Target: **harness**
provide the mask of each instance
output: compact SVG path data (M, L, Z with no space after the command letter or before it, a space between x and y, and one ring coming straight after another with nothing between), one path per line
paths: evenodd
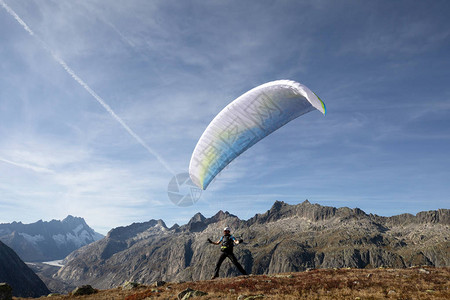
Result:
M233 240L231 235L224 235L222 238L221 251L223 252L228 251L232 251L234 244Z

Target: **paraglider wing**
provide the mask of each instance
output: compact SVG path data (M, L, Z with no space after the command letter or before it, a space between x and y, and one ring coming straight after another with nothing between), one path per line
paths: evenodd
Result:
M216 175L234 159L263 138L292 120L306 113L316 109L326 115L326 109L324 103L311 91L305 86L297 82L286 80L278 80L261 85L247 92L226 106L211 122L201 136L193 152L190 163L189 172L192 181L202 189L206 189Z

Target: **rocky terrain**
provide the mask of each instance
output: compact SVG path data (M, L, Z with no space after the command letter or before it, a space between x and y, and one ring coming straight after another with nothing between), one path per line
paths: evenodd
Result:
M12 288L12 293L14 296L29 297L37 297L51 293L40 279L19 257L14 251L3 243L0 241L0 283L7 282Z
M54 295L50 299L59 300L71 299L120 300L168 299L231 299L235 300L276 299L327 299L334 300L353 299L357 300L364 299L450 299L450 268L415 267L400 269L381 268L375 269L319 269L302 272L294 272L278 274L242 276L212 280L179 283L167 282L156 282L150 285L140 285L129 282L122 286L106 290L94 290L88 287L83 289L87 295L76 296L80 288L66 295Z
M231 226L233 235L244 238L245 243L235 247L235 253L241 263L248 272L254 274L273 274L323 268L377 268L381 267L400 268L423 265L442 267L450 266L450 210L444 209L419 213L415 215L405 214L392 217L382 217L366 213L359 209L326 207L306 201L297 205L291 205L281 202L275 202L272 208L264 214L258 214L246 221L240 219L226 212L219 212L211 218L206 218L198 213L185 225L168 228L161 219L112 229L105 238L77 250L69 255L65 260L65 266L58 271L56 279L72 286L91 284L96 288L107 289L122 285L125 281L133 281L146 284L159 280L168 281L193 281L207 279L211 277L220 252L219 247L206 243L207 238L217 239L221 235L223 226ZM238 275L234 267L226 260L222 266L220 276L225 277Z
M0 224L0 240L11 248L20 256L22 260L29 262L44 261L50 261L64 258L73 251L81 247L105 237L88 226L83 218L68 216L63 221L53 220L49 222L40 221L29 224L25 224L18 222Z
M35 262L31 263L26 263L29 268L42 280L49 290L53 293L66 293L72 290L77 286L73 286L62 281L54 278L53 276L57 273L60 268L60 266L55 265L51 265L47 263Z

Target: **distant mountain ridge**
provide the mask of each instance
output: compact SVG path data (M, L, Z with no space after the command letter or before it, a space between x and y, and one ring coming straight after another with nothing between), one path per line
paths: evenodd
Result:
M211 278L220 251L219 248L206 243L207 238L217 239L222 233L222 227L227 226L232 227L232 234L243 238L246 243L235 247L236 256L248 272L256 274L268 274L299 271L311 268L339 268L346 267L361 268L392 267L399 268L417 265L450 266L450 209L444 209L418 213L417 215L405 214L392 217L382 217L366 213L359 209L327 207L305 201L295 206L276 201L270 210L245 221L227 212L220 211L208 219L199 213L194 215L188 223L182 226L174 225L169 229L161 219L117 228L110 231L105 238L77 250L70 254L65 260L65 265L57 274L57 279L72 285L91 284L98 288L106 289L120 285L129 280L144 283L150 283L156 280L175 281L187 281ZM220 276L237 275L235 268L228 263L224 263Z
M13 250L0 241L0 282L7 282L13 289L13 295L23 297L39 297L43 295L48 295L50 292L43 282L41 280L19 257Z
M26 224L19 222L6 223L0 224L0 240L10 247L20 256L22 260L29 262L40 261L48 261L62 259L76 249L103 238L104 236L96 232L86 224L85 219L69 215L63 221L53 220L48 222L40 220L34 223Z

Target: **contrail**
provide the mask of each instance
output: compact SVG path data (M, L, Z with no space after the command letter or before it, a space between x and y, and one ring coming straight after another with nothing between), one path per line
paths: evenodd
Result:
M0 157L0 162L8 163L9 164L26 169L41 173L54 173L54 171L46 168L35 166L23 163L20 163L8 160Z
M104 100L83 81L80 77L76 75L74 71L41 39L37 36L35 34L27 24L2 0L0 0L0 3L5 10L32 36L41 44L43 48L49 52L55 61L59 63L70 76L79 84L102 106L124 129L140 144L152 155L165 167L167 171L174 175L175 173L167 163L160 155L144 142L144 140L137 135L112 109Z

